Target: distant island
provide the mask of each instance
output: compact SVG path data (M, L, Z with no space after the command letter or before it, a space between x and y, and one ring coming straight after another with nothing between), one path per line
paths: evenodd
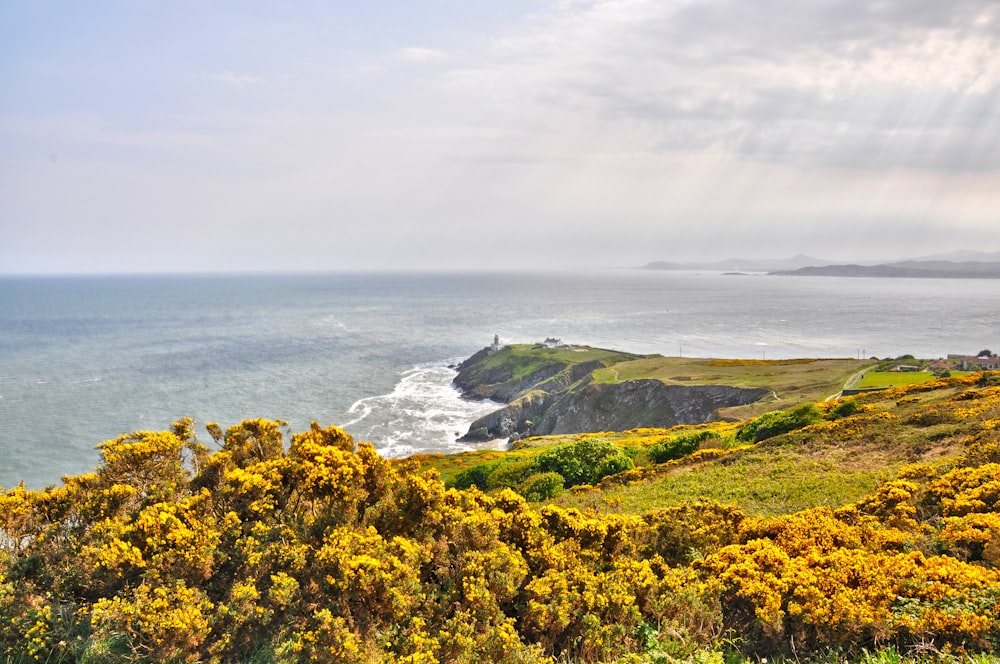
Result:
M732 258L720 261L708 262L684 262L654 261L641 267L646 270L674 270L685 271L700 270L743 273L750 272L769 272L781 270L793 270L805 267L831 265L830 261L804 255L798 255L787 259L756 259Z
M893 262L862 262L842 264L802 255L786 259L740 259L736 258L715 262L694 262L682 263L657 261L646 264L640 269L653 270L705 270L744 274L748 272L756 272L780 276L826 276L849 277L910 278L1000 278L1000 252L963 251Z
M897 263L872 265L845 264L841 265L809 266L791 270L770 271L769 274L781 276L822 276L912 278L1000 278L1000 262L961 262L939 261L905 261Z

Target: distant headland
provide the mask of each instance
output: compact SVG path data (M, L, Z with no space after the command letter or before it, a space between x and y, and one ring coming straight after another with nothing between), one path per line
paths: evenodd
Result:
M744 259L734 258L716 262L678 262L657 261L646 264L640 269L653 270L675 270L688 271L695 270L718 271L734 274L759 273L782 276L827 276L850 277L908 278L1000 278L1000 252L962 251L891 262L867 262L837 263L804 255L800 255L785 259Z

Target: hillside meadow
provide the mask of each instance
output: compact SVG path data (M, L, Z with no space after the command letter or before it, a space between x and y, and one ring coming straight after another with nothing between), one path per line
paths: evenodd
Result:
M1000 376L978 373L826 401L821 398L735 422L530 439L509 450L389 461L334 426L290 434L280 422L250 419L225 431L209 422L204 443L188 419L167 430L136 432L100 444L102 461L94 471L37 492L16 486L0 494L0 647L8 662L607 662L624 663L773 661L998 661L1000 622Z

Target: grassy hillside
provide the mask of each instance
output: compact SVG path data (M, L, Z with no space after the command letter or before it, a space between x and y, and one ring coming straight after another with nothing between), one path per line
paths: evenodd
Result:
M640 356L628 353L584 346L560 346L552 348L530 344L516 344L503 347L499 352L488 355L478 363L483 372L500 372L505 374L507 380L524 378L538 372L545 367L557 365L562 369L568 366L596 361L608 365L636 359Z
M722 384L738 387L763 387L772 391L771 397L758 403L726 410L726 415L738 419L749 417L777 408L782 409L808 401L818 401L838 393L853 375L878 364L874 361L863 361L848 359L739 360L690 358L672 358L656 356L620 363L594 373L595 380L602 382L621 382L643 378L653 378L669 384Z
M955 397L965 392L975 377L965 377L925 382L907 387L867 393L846 399L816 403L817 410L827 418L801 429L753 444L737 441L735 437L743 423L724 422L694 426L531 438L520 442L517 450L506 452L488 450L451 455L420 455L415 458L426 468L435 470L449 484L460 474L481 465L530 460L548 448L586 440L607 441L627 451L637 469L599 485L599 490L568 492L552 501L557 505L638 514L645 510L704 499L737 505L749 514L784 514L819 506L839 506L854 501L910 463L941 463L961 452L963 440L975 434L982 425L978 418L965 418L963 402ZM662 464L653 464L645 452L656 443L700 431L716 433L694 455ZM851 403L858 409L849 416L836 417L838 407Z
M831 662L968 661L995 664L1000 643L1000 374L945 379L771 412L740 422L532 439L516 450L389 461L335 427L313 427L286 440L281 423L251 419L224 432L208 424L216 450L199 442L188 419L162 432L136 432L101 444L101 466L41 492L16 487L0 494L0 656L12 662L445 662L660 664L759 661Z

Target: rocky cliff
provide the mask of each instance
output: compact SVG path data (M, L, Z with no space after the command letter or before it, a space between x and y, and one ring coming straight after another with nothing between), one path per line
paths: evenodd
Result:
M463 440L476 441L527 436L612 430L625 430L638 427L666 427L717 420L719 408L750 404L769 392L762 388L741 388L724 385L671 385L655 379L640 379L614 383L594 382L594 371L639 356L596 349L575 349L573 353L528 347L513 347L496 352L484 349L461 364L454 383L469 398L498 400L508 405L473 422Z
M574 433L590 431L620 431L640 427L656 427L665 428L680 424L693 424L719 420L718 412L719 408L750 404L769 392L762 388L753 389L718 385L668 385L656 379L639 379L616 384L587 384L580 389L569 391L553 402L539 422L530 428L530 435Z

